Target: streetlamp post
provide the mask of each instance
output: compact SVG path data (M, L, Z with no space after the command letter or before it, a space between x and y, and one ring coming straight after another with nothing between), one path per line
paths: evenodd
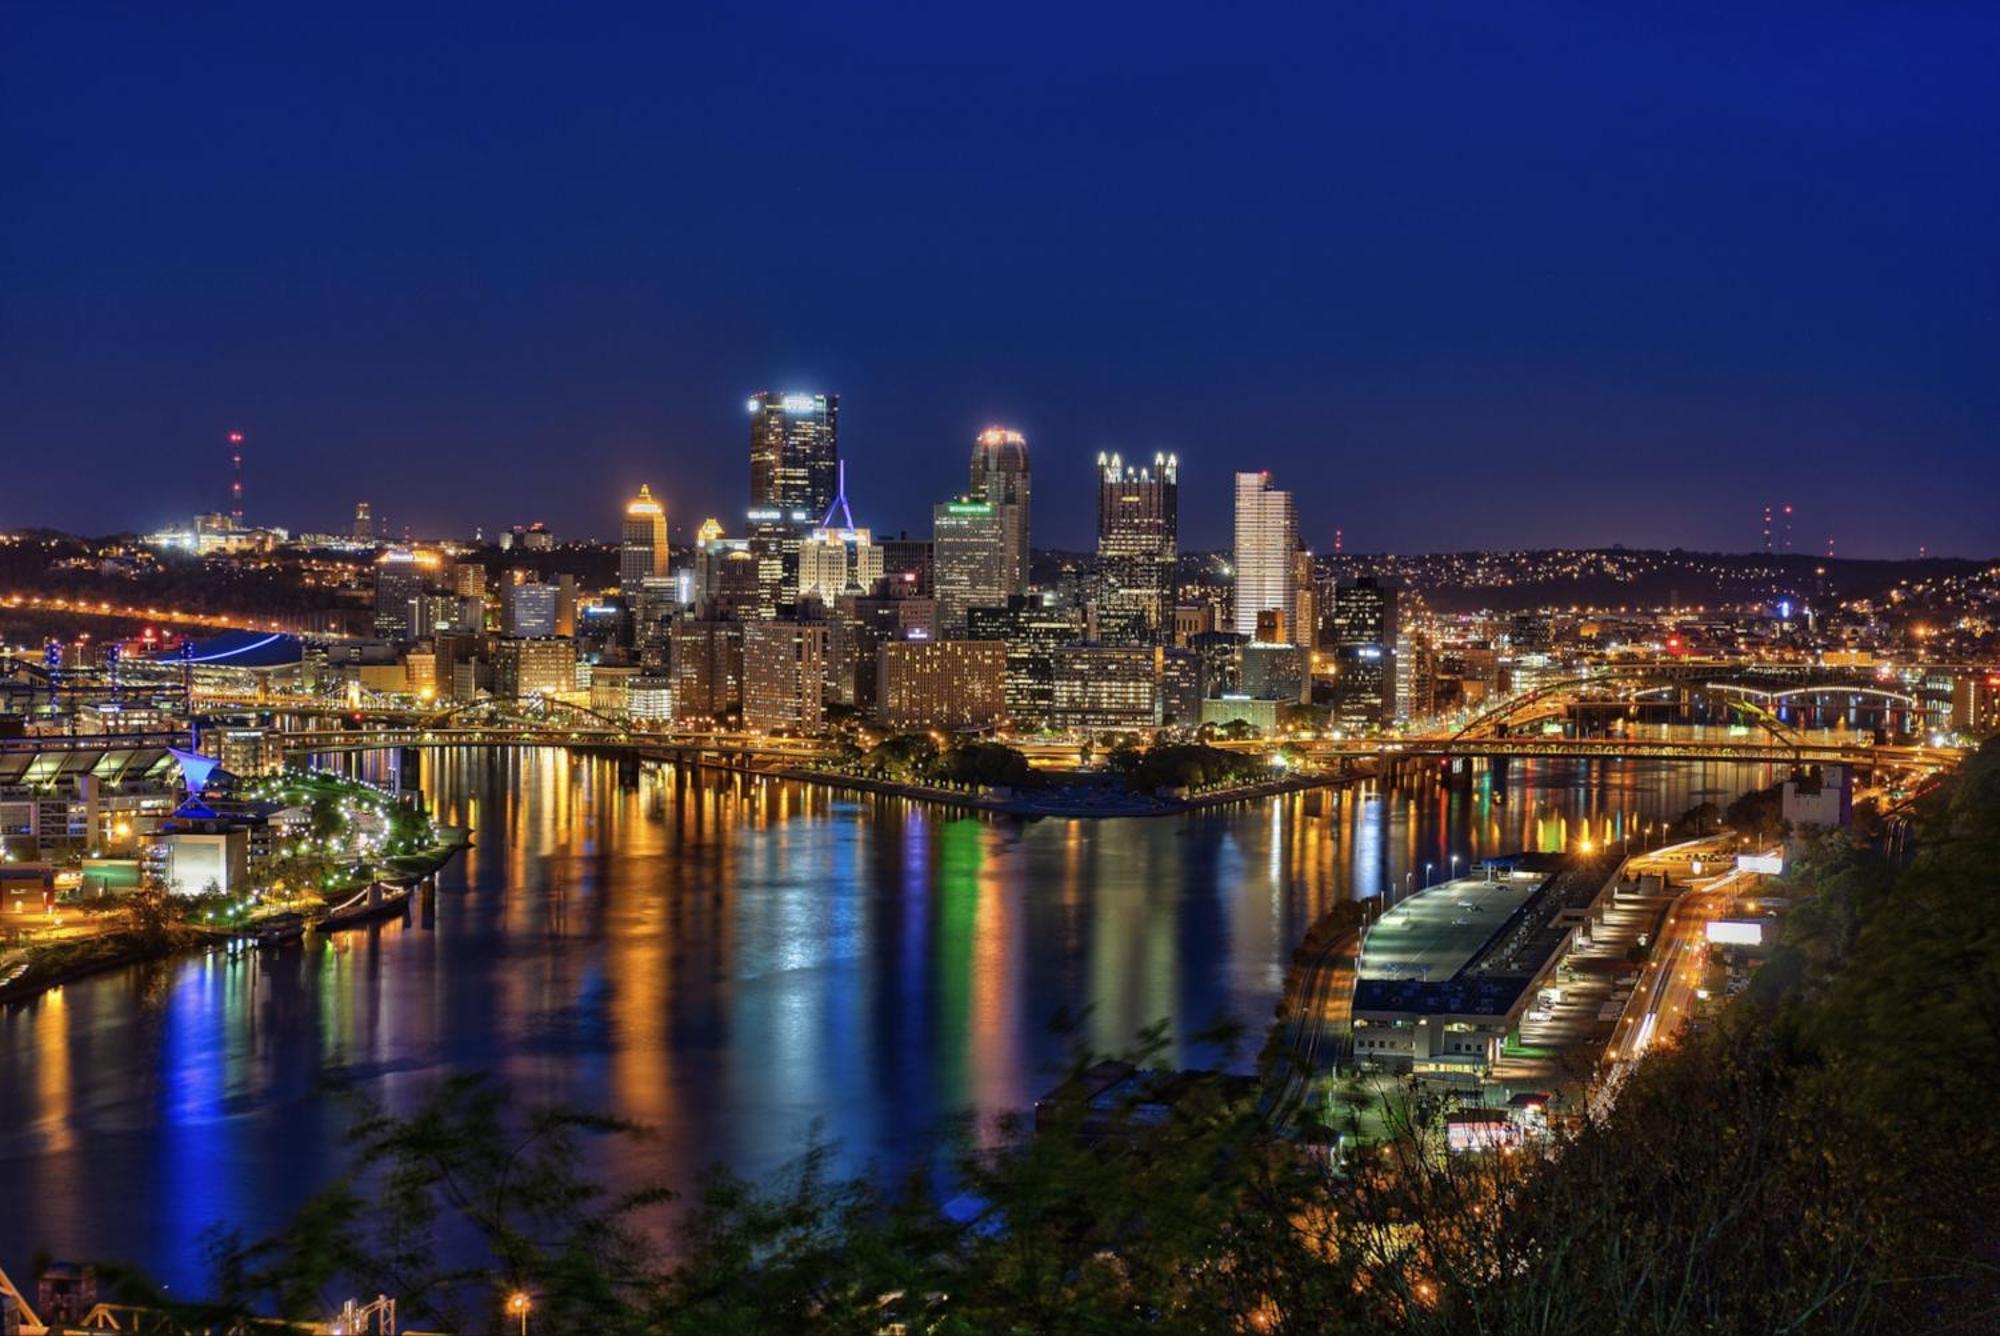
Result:
M1451 874L1451 879L1455 880L1457 863L1461 860L1461 856L1455 854L1450 856Z
M1431 862L1426 862L1425 866L1426 872L1426 879L1425 888L1427 889L1431 886L1432 872L1435 865Z
M521 1336L526 1336L528 1329L528 1316L532 1308L531 1298L526 1291L516 1291L510 1294L506 1302L506 1313L511 1316L518 1316Z

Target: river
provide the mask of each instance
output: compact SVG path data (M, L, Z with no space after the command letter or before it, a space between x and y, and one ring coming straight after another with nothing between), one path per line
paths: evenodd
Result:
M686 1186L711 1161L762 1177L793 1161L816 1126L847 1169L898 1168L955 1111L1023 1109L1047 1086L1071 1043L1048 1025L1059 1010L1083 1016L1081 1036L1099 1051L1119 1050L1148 1022L1171 1020L1171 1063L1217 1062L1193 1037L1217 1018L1244 1022L1253 1049L1279 995L1290 952L1313 920L1342 899L1393 894L1483 855L1644 834L1646 824L1774 781L1771 766L1642 762L1515 763L1503 789L1455 793L1433 785L1298 795L1173 818L1024 823L744 776L630 767L553 750L427 755L418 782L443 819L473 827L477 845L443 875L432 915L287 949L188 957L91 978L0 1013L0 1259L24 1286L32 1252L136 1262L181 1293L201 1287L203 1233L221 1221L253 1236L273 1229L340 1165L347 1107L326 1085L346 1080L397 1106L449 1069L498 1072L523 1098L611 1111L655 1130L646 1142L617 1149L605 1173Z

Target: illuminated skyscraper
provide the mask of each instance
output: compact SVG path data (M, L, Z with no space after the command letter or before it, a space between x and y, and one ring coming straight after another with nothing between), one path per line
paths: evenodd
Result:
M823 722L827 628L824 622L777 619L746 623L742 629L742 716L745 727L760 731L782 728L817 730Z
M1239 634L1257 636L1260 613L1281 612L1286 643L1306 643L1296 626L1295 551L1297 544L1296 513L1292 493L1271 487L1269 472L1237 472L1235 478L1234 551L1234 630Z
M647 577L662 578L669 574L669 552L667 520L664 506L652 496L648 485L642 484L637 497L627 504L623 524L620 557L620 587L629 598Z
M799 557L798 595L800 599L815 598L830 608L841 593L869 591L884 574L883 553L873 542L871 531L855 524L844 492L844 464L839 471L839 493L819 524L801 543Z
M993 505L1003 532L1005 556L1001 582L1007 597L1026 593L1030 580L1030 468L1025 438L1018 432L991 426L977 437L971 459L969 497Z
M750 459L750 502L753 512L778 512L770 518L794 525L802 532L828 511L838 492L838 395L757 393L748 401L751 418Z
M1004 513L1013 508L966 496L935 505L933 512L933 585L941 634L949 638L965 634L969 609L976 607L1001 607L1008 602L1007 580L1012 556Z
M352 528L352 538L363 541L373 541L377 535L370 502L361 501L356 503Z
M374 570L374 623L376 635L401 641L410 637L416 616L412 604L424 595L428 584L427 573L410 550L395 549L378 558Z
M750 452L751 502L748 514L750 549L758 565L759 617L770 618L799 599L799 553L802 540L833 504L839 494L838 395L759 393L750 398L751 442Z
M1371 576L1337 584L1331 610L1322 630L1321 644L1332 646L1336 656L1334 723L1346 731L1367 732L1394 719L1397 687L1396 645L1400 634L1396 591Z
M1119 454L1099 454L1098 555L1100 590L1098 613L1100 633L1105 639L1148 640L1171 628L1178 559L1178 461L1174 454L1156 454L1151 468L1125 467Z

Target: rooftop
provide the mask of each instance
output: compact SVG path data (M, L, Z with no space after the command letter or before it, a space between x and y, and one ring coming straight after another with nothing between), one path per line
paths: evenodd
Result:
M1391 908L1368 930L1364 941L1357 972L1361 979L1444 981L1457 976L1548 879L1544 873L1500 870L1492 881L1479 876L1462 878L1427 889Z

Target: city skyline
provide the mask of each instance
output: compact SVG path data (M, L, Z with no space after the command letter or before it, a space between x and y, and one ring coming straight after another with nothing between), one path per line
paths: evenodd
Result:
M741 510L742 398L762 385L816 386L845 395L851 456L878 531L917 530L986 422L1022 430L1045 462L1034 526L1047 545L1087 549L1093 520L1081 471L1099 451L1178 453L1189 469L1188 548L1225 547L1229 472L1269 467L1297 491L1304 542L1378 552L1608 544L1755 551L1763 506L1792 503L1798 548L1869 557L1992 554L2000 479L1989 302L1997 194L1982 151L1999 117L1976 57L1992 36L1989 13L1823 16L1808 29L1775 15L1685 16L1665 35L1628 16L1460 15L1447 30L1398 12L1304 16L1286 55L1259 34L1066 15L1060 44L1041 40L1032 14L968 42L962 16L910 25L807 10L776 21L809 59L777 79L725 57L755 47L772 22L729 14L680 33L661 15L612 16L581 26L501 9L477 25L399 18L393 42L363 14L315 31L270 14L153 22L14 6L1 21L0 138L22 188L0 231L9 277L0 323L0 435L32 458L0 499L0 524L144 530L192 511L230 509L227 432L243 431L246 518L331 530L360 491L398 528L454 534L542 518L557 532L603 534L602 498L651 480L683 519ZM1044 94L993 107L967 93L999 76Z
M2000 173L2000 6L1657 10L1596 6L567 6L74 6L0 4L0 841L0 1336L164 1329L543 1336L586 1331L1924 1331L2000 1311L1993 979L2000 976Z

